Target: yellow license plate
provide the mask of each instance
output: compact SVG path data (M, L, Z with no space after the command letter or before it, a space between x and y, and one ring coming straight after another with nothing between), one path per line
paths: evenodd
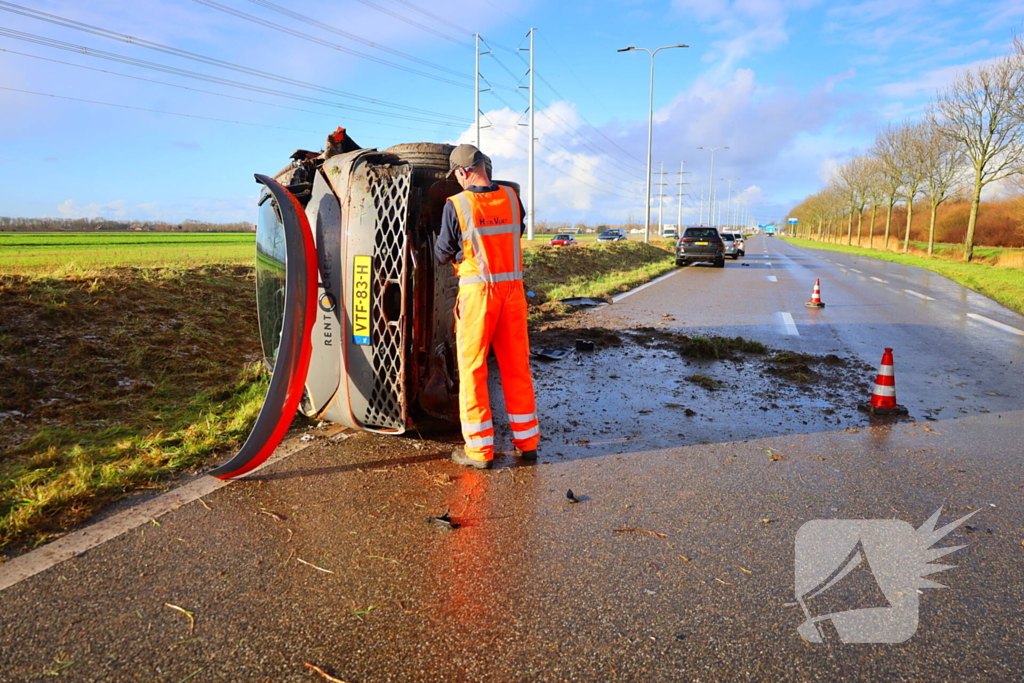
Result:
M705 246L709 244L709 242L697 242L695 243L699 246Z
M351 306L352 316L353 343L368 346L371 342L372 274L372 256L358 255L354 257L353 269L352 298Z

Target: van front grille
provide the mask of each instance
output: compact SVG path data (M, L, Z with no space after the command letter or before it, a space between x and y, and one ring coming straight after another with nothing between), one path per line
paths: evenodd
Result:
M411 167L407 165L369 167L369 188L376 214L373 265L372 337L374 384L363 422L369 428L405 431L407 419L407 400L405 386L406 360L405 355L406 343L407 227L408 206L411 183Z

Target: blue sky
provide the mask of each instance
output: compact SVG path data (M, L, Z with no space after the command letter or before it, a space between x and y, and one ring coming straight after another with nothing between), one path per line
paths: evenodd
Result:
M656 58L654 171L664 162L666 188L665 223L675 223L680 161L687 163L684 222L696 222L701 191L708 192L710 154L696 147L731 147L715 153L716 192L724 202L728 177L735 195L759 222L784 217L787 209L821 186L838 163L868 148L879 125L920 115L928 100L961 69L1009 53L1013 34L1024 26L1024 0L872 0L846 3L809 0L609 0L602 2L403 0L136 0L1 0L0 16L0 215L230 221L255 219L257 190L251 174L277 172L295 148L321 149L326 134L340 124L363 146L381 148L408 141L473 141L473 32L480 32L493 54L481 56L481 72L494 89L480 96L487 124L480 146L493 157L498 177L526 182L526 90L526 32L536 26L537 124L537 220L617 223L642 217L650 60L645 52L616 52L627 45L652 48L685 42L690 48L661 51ZM52 15L51 22L24 15L19 7ZM65 19L86 25L86 32L56 23ZM144 39L157 50L117 36Z

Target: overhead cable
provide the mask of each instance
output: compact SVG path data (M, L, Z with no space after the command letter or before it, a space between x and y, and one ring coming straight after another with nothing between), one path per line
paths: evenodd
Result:
M470 89L472 85L468 83L459 83L445 77L432 74L372 56L310 35L297 30L291 29L242 11L231 8L211 0L192 0L197 3L279 32L341 52L393 68L458 87Z
M356 0L360 3L408 24L416 27L454 43L467 48L473 49L474 45L470 43L461 41L411 19L401 14L389 10L370 0Z
M57 16L41 12L0 0L0 9L28 17L106 38L135 45L163 53L210 65L322 92L338 95L377 105L415 113L468 123L468 119L397 104L374 98L365 97L251 68L146 40Z
M341 36L368 46L450 74L471 80L471 75L464 72L455 70L414 56L361 37L276 4L266 0L247 0L252 3L331 33Z
M425 118L421 116L376 110L307 96L300 94L209 75L94 49L27 33L0 28L0 35L15 38L23 41L60 49L76 53L193 79L281 97L346 110L405 120L452 126L465 126L466 119L451 122ZM354 99L368 99L352 95Z
M115 103L98 101L19 89L0 86L0 90L48 97L86 103L146 112L170 115L217 122L248 126L317 134L323 131L314 131L277 126L229 120L211 117L159 110Z
M163 81L88 66L16 51L0 48L0 52L27 57L53 63L145 82L233 100L263 105L303 113L338 119L338 114L321 111L308 110L270 102L231 95L221 92L211 91ZM349 117L346 111L344 118L346 123L351 121L401 129L433 132L433 129L421 128L395 124L378 120L374 121Z

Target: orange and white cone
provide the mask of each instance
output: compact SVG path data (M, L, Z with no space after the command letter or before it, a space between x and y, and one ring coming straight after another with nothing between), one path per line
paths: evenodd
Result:
M896 403L894 368L892 348L885 348L877 376L875 385L869 402L859 404L858 409L878 415L907 414L908 410Z
M816 278L810 301L805 303L805 307L822 308L826 305L821 301L820 286L820 279Z

